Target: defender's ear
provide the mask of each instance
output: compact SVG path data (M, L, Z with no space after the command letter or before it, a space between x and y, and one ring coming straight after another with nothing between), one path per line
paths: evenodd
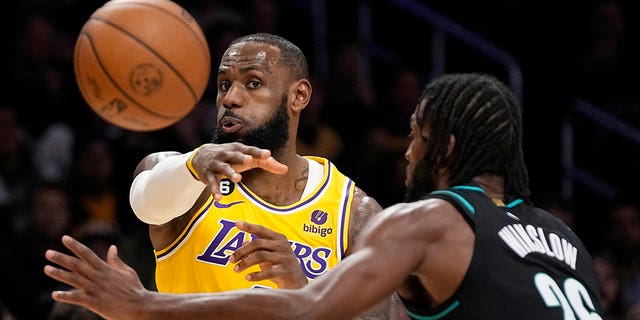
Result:
M305 108L308 104L310 100L312 92L312 87L310 82L306 79L302 79L297 81L292 85L289 96L289 102L293 110L298 112Z
M454 135L452 134L451 134L447 148L446 157L449 158L450 158L453 152L455 146L456 140Z
M450 166L452 159L452 155L455 145L456 141L455 136L451 133L447 149L445 159L446 160L442 163L442 167L438 169L439 176L437 179L436 184L438 189L445 189L450 187L449 181L450 177Z
M455 136L451 133L449 141L444 159L440 164L440 166L437 170L436 185L437 189L445 189L450 187L449 178L450 180L450 167L452 160L452 155L454 150L456 139L455 141Z

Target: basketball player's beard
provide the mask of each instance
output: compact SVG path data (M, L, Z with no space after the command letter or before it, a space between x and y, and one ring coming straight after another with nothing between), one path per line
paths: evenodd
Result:
M287 111L287 96L285 95L282 100L276 111L271 119L261 126L245 133L241 135L237 133L226 133L220 130L216 127L213 132L212 142L218 144L222 143L239 142L248 145L270 150L275 158L287 142L289 138L289 117Z
M428 194L436 189L435 180L435 175L431 169L433 166L428 164L423 158L415 167L411 181L407 186L404 198L405 202L413 202L419 200Z

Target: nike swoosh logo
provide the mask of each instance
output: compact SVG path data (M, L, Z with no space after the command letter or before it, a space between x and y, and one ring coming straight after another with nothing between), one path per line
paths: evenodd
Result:
M215 203L214 201L214 206L218 208L225 209L238 204L242 203L244 201L237 201L226 204L222 203L216 201Z

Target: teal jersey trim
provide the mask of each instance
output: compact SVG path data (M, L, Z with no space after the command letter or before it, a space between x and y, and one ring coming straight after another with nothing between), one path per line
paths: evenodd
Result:
M446 190L440 190L430 193L433 194L446 194L451 196L458 200L461 203L468 209L471 214L475 214L475 210L474 208L466 199L454 192Z
M524 200L518 199L516 200L515 200L510 203L505 205L506 208L512 208L524 202L522 201Z
M483 189L479 187L473 186L456 186L452 188L454 189L467 190L481 192L481 193L485 193Z
M434 320L441 319L450 313L456 308L458 307L460 303L459 301L454 301L451 305L441 312L435 315L431 316L423 316L415 314L407 310L408 315L413 319L420 320Z

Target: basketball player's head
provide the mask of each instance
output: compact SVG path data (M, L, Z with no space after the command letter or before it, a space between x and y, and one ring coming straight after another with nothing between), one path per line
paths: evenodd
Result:
M521 142L522 136L521 110L513 95L507 87L494 77L482 74L470 73L444 75L428 83L424 89L411 119L411 129L412 141L406 154L409 163L407 169L407 189L406 200L411 201L416 200L434 190L471 182L473 177L483 174L493 174L504 178L505 193L516 196L528 201L529 194L527 170L525 166Z
M220 143L236 141L271 150L275 158L287 150L295 150L295 135L297 131L300 111L308 104L312 91L306 58L300 49L288 40L276 35L264 33L258 33L241 37L233 41L223 55L219 67L217 79L218 92L216 102L218 110L217 127L214 132L213 142Z

